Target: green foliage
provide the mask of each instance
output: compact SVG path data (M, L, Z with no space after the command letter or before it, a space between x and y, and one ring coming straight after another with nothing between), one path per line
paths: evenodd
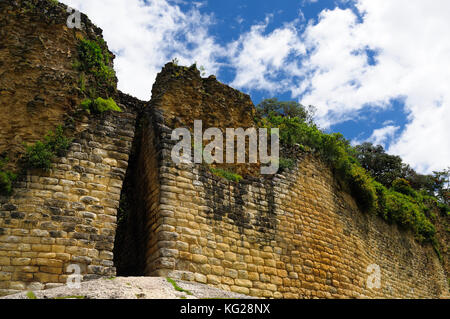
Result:
M381 145L374 146L372 143L363 143L363 144L355 146L356 156L362 167L368 171L375 179L386 187L390 187L394 180L403 176L402 171L403 164L400 157L387 154Z
M449 216L450 214L450 206L444 203L438 202L438 204L437 204L440 211L443 216Z
M268 115L281 115L285 116L289 118L298 118L303 121L310 123L312 123L312 120L315 110L313 106L306 107L295 101L280 101L276 98L272 98L264 100L257 105L257 112L260 117L264 117Z
M380 183L376 181L372 181L372 184L375 190L377 198L377 206L376 210L377 214L385 220L387 221L389 220L388 216L388 212L386 199L386 195L388 190L385 186Z
M279 168L282 169L292 169L295 165L295 160L290 158L288 158L280 157L279 162Z
M11 172L7 171L8 172L0 171L0 194L5 195L10 195L12 191L12 184L15 179L16 179L17 175L16 175Z
M435 185L433 189L427 187L429 180L418 174L414 175L407 165L403 164L401 158L386 154L381 146L375 147L368 143L353 148L347 140L339 133L328 134L317 128L300 104L280 102L275 99L264 100L259 106L259 125L267 128L280 127L280 141L283 147L288 147L292 145L299 145L317 155L332 168L335 174L351 192L362 210L376 213L386 220L400 225L405 228L412 230L418 240L431 242L439 255L439 251L435 235L436 230L430 219L434 218L433 208L439 209L448 213L448 208L443 200L439 200L432 196L440 190L448 189L448 177L448 172L435 173ZM411 185L412 181L418 184L420 191L415 190ZM280 158L280 164L285 160Z
M106 111L113 111L122 112L122 110L116 103L112 98L104 99L100 97L99 97L94 100L90 99L86 99L81 102L81 107L90 113L92 112L97 114L102 113Z
M374 184L373 178L360 166L356 164L352 163L349 170L345 172L345 179L349 186L353 195L357 200L359 206L362 210L371 212L375 212L378 207L378 201L377 190Z
M26 147L25 162L25 166L28 168L40 168L48 171L51 167L51 163L54 156L54 153L50 150L46 144L38 140L34 145Z
M82 93L83 91L83 94L86 90L86 80L84 72L83 71L80 75L79 82L79 86Z
M406 179L402 178L397 178L399 179L394 180L392 184L392 190L412 197L416 197L416 193L412 188L410 184Z
M386 202L387 218L406 228L412 229L419 241L429 241L431 242L436 232L434 225L431 222L426 216L422 207L424 205L423 198L417 200L412 197L395 191L391 189L386 192Z
M210 167L211 172L217 176L219 176L231 181L238 182L243 178L242 176L233 172L228 171L220 168L216 168Z
M440 203L447 207L447 211L450 204L450 167L448 167L448 168L442 171L434 171L433 174L432 178L433 186L433 190L437 197Z
M376 209L376 205L377 197L372 177L362 168L353 156L354 152L349 143L341 134L337 133L327 134L318 129L316 125L312 123L306 122L307 117L302 118L298 117L289 117L282 115L278 115L269 109L269 114L261 119L260 126L269 128L276 127L280 128L280 140L281 144L287 146L297 144L306 147L316 154L332 167L340 178L344 180L357 200L360 207L364 210L372 211Z
M439 172L436 171L429 175L424 175L418 173L408 165L404 163L400 157L387 154L382 146L379 145L375 146L370 143L365 143L355 146L355 157L366 170L379 182L388 188L392 186L397 179L401 179L409 184L410 188L405 188L402 190L411 193L411 189L418 191L424 191L433 196L436 196L440 202L448 205L450 196L449 186L450 172L450 168ZM394 186L399 187L400 185Z
M37 298L33 291L28 291L26 294L29 300L30 299L37 299Z
M200 66L199 69L200 73L202 77L206 75L206 70L204 66Z
M57 126L55 130L55 132L50 131L48 135L44 137L44 139L45 143L48 147L55 155L60 157L65 155L72 142L72 139L66 137L64 134L62 126Z
M8 158L2 159L0 157L0 194L3 195L10 195L12 191L12 185L13 181L17 178L17 175L8 170L3 169L7 162L8 162Z
M93 75L99 84L109 86L115 86L116 77L113 68L109 66L111 59L110 55L103 40L94 41L81 39L78 46L78 52L80 61L77 62L73 65L79 70Z
M50 132L44 137L44 141L37 141L34 145L26 146L26 152L24 158L25 168L37 168L47 170L51 168L52 159L56 156L64 156L66 153L72 141L72 140L66 137L61 126L58 126L54 132Z
M192 295L192 293L188 290L186 290L178 286L178 284L172 279L168 277L166 278L169 283L171 283L175 290L180 292L184 292L188 295Z

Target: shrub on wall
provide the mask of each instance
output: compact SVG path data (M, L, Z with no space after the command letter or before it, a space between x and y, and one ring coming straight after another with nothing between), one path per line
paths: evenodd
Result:
M414 197L416 196L416 193L412 188L407 180L402 178L397 178L399 179L394 180L392 184L392 189L398 192L409 196Z
M79 71L80 71L79 86L80 92L85 96L87 95L91 98L98 98L97 91L107 95L116 93L116 87L117 79L114 69L110 66L111 64L112 57L109 52L106 44L103 39L99 38L95 40L87 40L80 37L77 49L78 53L78 59L73 62L73 67Z
M50 132L44 137L44 141L38 141L33 145L26 146L26 152L24 158L24 164L26 168L37 168L47 170L51 168L52 161L55 156L64 156L70 145L72 140L66 137L61 126L58 126L55 130L55 132Z
M76 66L79 70L88 73L92 74L99 83L100 84L108 86L115 86L115 73L113 68L109 66L111 59L110 55L106 48L106 45L102 39L95 41L80 39L78 47L78 52L80 61Z
M215 175L218 176L219 176L231 181L238 182L243 178L242 176L233 172L223 169L210 167L211 172Z
M12 191L12 185L13 181L17 178L17 175L12 172L8 170L4 170L4 167L8 161L8 159L7 158L3 159L0 158L0 195L10 195Z
M112 98L104 99L100 97L99 97L95 99L86 99L82 101L81 106L82 108L90 113L102 113L106 111L113 111L122 112L122 110L116 103Z
M279 161L279 165L280 169L292 169L295 165L295 160L288 158L280 157Z

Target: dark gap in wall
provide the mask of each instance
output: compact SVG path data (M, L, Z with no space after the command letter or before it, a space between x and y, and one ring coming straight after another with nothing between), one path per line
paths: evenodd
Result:
M135 131L135 135L129 159L127 172L123 184L120 201L120 205L117 214L117 226L113 252L114 256L114 265L116 269L117 276L141 276L144 274L145 260L145 223L138 209L137 205L142 199L139 198L139 192L136 191L136 180L143 135L143 121L140 113L136 119Z

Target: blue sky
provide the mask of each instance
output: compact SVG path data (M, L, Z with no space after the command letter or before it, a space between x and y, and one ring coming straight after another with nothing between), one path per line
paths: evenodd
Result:
M450 166L450 83L450 41L447 34L450 29L450 2L446 0L425 1L421 0L306 0L290 1L254 0L249 1L229 0L225 1L209 0L186 1L182 0L62 0L67 4L87 14L93 22L104 30L104 36L111 50L116 53L115 67L119 80L119 89L145 100L151 98L151 87L155 77L165 63L177 56L181 64L189 65L194 62L205 67L206 75L215 74L219 80L249 94L255 104L268 97L276 97L282 100L296 100L306 105L312 104L317 107L316 120L324 130L341 132L354 143L368 141L383 145L390 153L402 156L404 160L423 174Z

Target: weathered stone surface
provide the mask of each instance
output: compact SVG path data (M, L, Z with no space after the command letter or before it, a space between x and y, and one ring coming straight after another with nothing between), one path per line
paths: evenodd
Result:
M204 127L253 127L254 108L249 96L220 83L213 77L203 79L195 68L178 67L169 62L158 76L152 92L153 100L146 104L122 93L116 95L124 113L107 112L94 116L74 116L69 112L81 102L77 95L79 75L72 67L78 36L91 37L101 36L101 32L86 19L87 28L78 35L65 27L66 14L61 3L55 10L47 10L54 24L38 22L49 18L43 11L16 21L18 5L15 0L0 1L0 101L6 108L0 118L0 151L16 156L22 149L22 142L35 142L67 117L75 137L66 156L57 158L48 172L30 170L16 182L12 196L0 198L0 294L9 294L18 290L46 288L66 282L70 264L78 264L85 279L113 276L117 270L142 275L177 276L186 280L209 284L225 290L267 298L422 298L448 296L448 283L442 266L430 245L419 246L412 235L384 222L379 217L360 213L353 199L341 190L328 167L311 155L299 153L297 167L268 178L257 176L259 165L237 165L237 172L250 175L239 183L230 182L212 174L205 165L189 164L175 165L170 158L173 142L170 138L172 128L182 126L191 128L195 119L203 120ZM16 44L21 39L42 44L39 50L29 50L28 64L18 63L19 55L1 49ZM370 288L370 265L380 268L381 287ZM37 9L48 4L40 0ZM125 214L117 216L120 205Z
M34 293L38 299L66 298L71 299L70 296L75 296L79 298L94 299L200 299L210 298L225 299L248 299L252 297L233 292L223 290L208 286L204 284L189 282L181 280L176 280L177 285L190 293L177 291L165 278L145 277L117 277L115 278L107 278L94 280L81 283L80 288L68 288L67 286L59 284L45 284L46 290L40 290L45 286L36 282L30 283L29 287ZM18 294L13 294L1 299L28 299L27 294L23 292ZM12 293L17 293L18 291L12 288L8 291ZM16 288L23 289L19 283Z
M36 171L30 172L26 178L35 182L16 186L13 194L0 208L5 212L0 219L0 295L11 293L21 289L40 289L52 283L64 283L71 272L66 268L70 264L76 264L81 267L82 275L89 276L110 276L115 275L113 256L114 237L117 220L116 216L124 174L123 163L119 168L117 161L108 161L108 166L95 164L86 160L94 151L87 145L91 142L102 148L103 142L94 136L101 136L100 123L108 121L110 128L110 139L120 141L123 124L134 127L135 115L123 118L123 114L111 114L96 118L84 119L83 125L96 134L90 135L79 134L91 139L78 138L71 149L76 150L73 155L79 159L65 161L66 164L59 164L57 170L52 170L44 176L40 176L43 172ZM117 175L113 180L108 178L85 172L96 167L102 170L117 169ZM109 147L112 151L129 153L132 144L122 145L116 149ZM174 251L170 250L165 255L176 256ZM97 149L96 156L106 155ZM7 214L8 220L2 217Z
M163 275L180 273L193 273L189 280L203 282L229 290L261 297L276 298L383 298L448 297L448 284L441 264L431 246L422 247L414 239L412 235L386 223L378 217L362 213L349 195L341 191L329 168L310 154L300 153L297 167L270 178L249 178L238 184L226 181L213 175L203 165L176 165L170 161L171 144L162 142L165 130L177 122L185 124L197 116L194 105L198 105L189 88L184 88L184 84L169 78L171 66L166 66L154 87L154 92L159 92L163 86L180 89L176 91L162 90L162 96L152 104L165 112L161 117L149 111L145 114L148 120L142 134L148 137L141 142L141 153L139 157L139 175L134 184L148 186L138 191L136 201L143 203L133 218L143 221L142 236L147 236L144 275ZM379 265L381 273L381 287L372 289L368 284L372 274L368 271L370 265ZM171 259L162 261L158 256L168 256L165 247L176 247L179 255L171 254ZM200 79L192 74L194 86L201 86ZM190 102L182 105L174 103L181 98ZM218 107L213 105L211 113L218 112ZM199 114L199 119L210 122ZM413 265L410 258L417 260Z

